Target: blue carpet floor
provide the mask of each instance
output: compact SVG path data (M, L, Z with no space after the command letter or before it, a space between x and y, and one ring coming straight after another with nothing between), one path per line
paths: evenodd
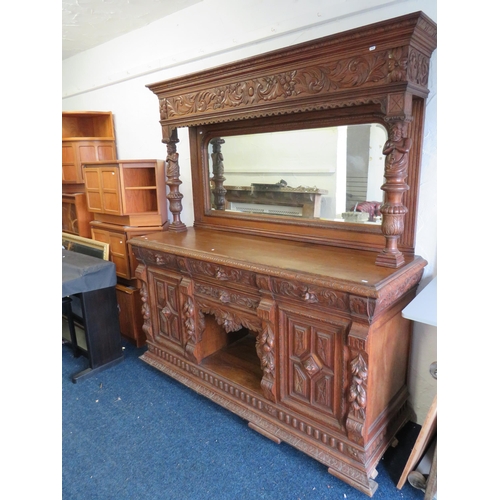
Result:
M368 500L367 496L330 475L325 466L284 443L277 445L250 429L245 421L159 372L139 359L144 350L124 342L125 361L75 385L70 376L89 365L85 357L74 358L68 345L62 345L62 484L63 500L253 500L261 499L278 500ZM383 500L423 500L424 494L407 483L401 491L395 488L420 428L415 424L409 424L403 429L399 447L389 449L379 464L377 482L379 486L373 498Z

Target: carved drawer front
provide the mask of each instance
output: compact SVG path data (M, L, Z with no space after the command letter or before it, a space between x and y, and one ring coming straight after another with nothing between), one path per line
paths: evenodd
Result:
M156 269L148 269L148 278L151 310L150 314L153 327L153 333L154 341L170 347L177 347L182 348L183 344L182 331L182 313L179 292L179 285L181 278L179 275L162 270Z
M280 325L282 344L280 348L281 354L281 363L283 376L281 382L281 397L284 404L304 414L310 414L313 408L315 417L328 425L336 425L341 426L342 417L343 365L343 345L348 323L342 320L334 321L325 321L324 319L281 310L280 315Z

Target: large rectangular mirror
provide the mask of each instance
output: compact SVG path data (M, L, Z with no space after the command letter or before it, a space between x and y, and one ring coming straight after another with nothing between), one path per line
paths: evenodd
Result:
M379 123L363 124L256 133L240 135L227 135L211 139L207 145L211 194L211 209L230 212L297 217L368 224L380 224L381 220L379 208L383 201L384 163L383 147L387 139L387 129Z

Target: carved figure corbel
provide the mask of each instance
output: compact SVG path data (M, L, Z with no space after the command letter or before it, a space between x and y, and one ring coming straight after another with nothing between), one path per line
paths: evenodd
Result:
M407 184L409 154L412 144L412 139L408 137L408 119L404 120L400 117L392 122L389 138L383 147L383 152L386 156L384 174L386 181L381 188L385 193L385 203L379 208L382 215L382 232L386 239L386 245L383 251L377 256L376 264L386 267L397 268L404 264L404 256L398 248L398 241L404 229L404 219L408 209L403 205L402 200L403 194L410 188Z
M216 210L225 210L225 196L227 192L223 185L225 180L224 173L223 155L221 151L221 145L225 143L224 139L220 138L215 138L210 141L212 145L213 151L211 157L212 157L213 171L213 176L211 179L213 186L212 192L214 197L214 205Z
M166 176L166 183L169 188L167 196L169 203L169 209L172 214L173 220L169 226L169 230L176 231L185 231L187 228L180 218L180 214L182 210L182 200L183 196L179 190L179 186L183 183L180 179L180 171L178 159L179 157L176 146L179 141L177 131L175 128L171 130L171 134L167 140L165 141L167 145L167 156L166 161L167 165Z

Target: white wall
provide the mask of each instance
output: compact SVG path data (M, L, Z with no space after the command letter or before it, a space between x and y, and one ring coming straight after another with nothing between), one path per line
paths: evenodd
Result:
M120 159L147 158L166 158L166 150L162 142L157 98L145 85L233 61L250 56L420 10L437 20L436 0L298 0L231 0L204 0L199 3L140 29L63 61L62 70L62 110L98 110L113 111L118 153ZM437 186L436 51L430 65L430 93L427 104L418 219L417 253L428 261L421 287L426 285L437 272L436 213ZM416 423L422 423L436 391L436 382L429 374L429 365L436 360L436 328L415 324L409 381L410 401L416 413ZM182 219L189 226L193 221L189 149L186 131L180 130L178 149L183 183L180 189L184 196Z

